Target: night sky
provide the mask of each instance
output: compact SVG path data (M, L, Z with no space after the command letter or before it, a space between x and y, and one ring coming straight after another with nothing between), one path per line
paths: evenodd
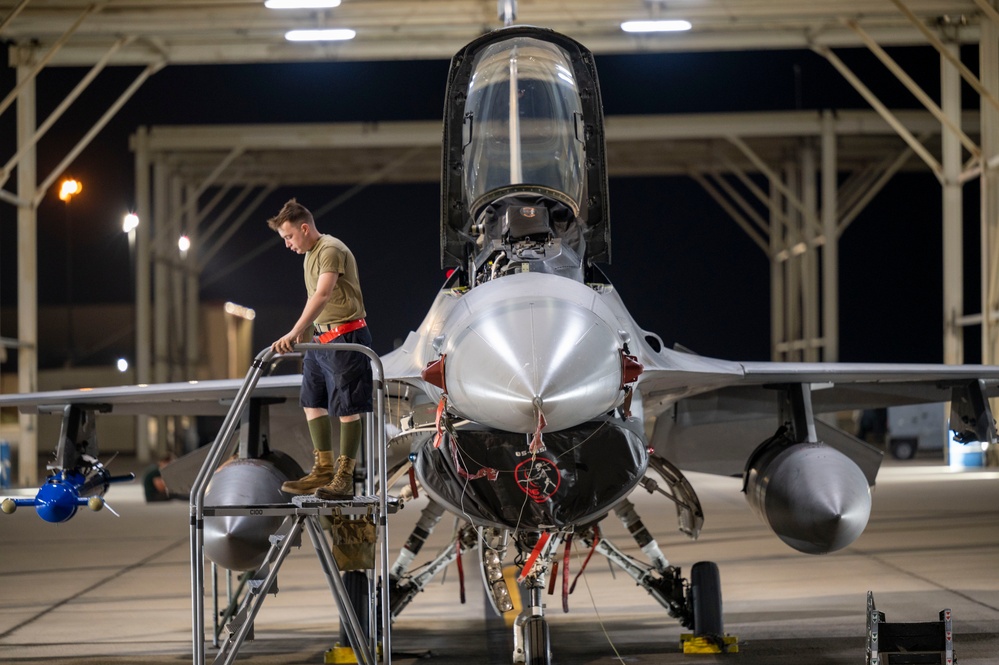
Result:
M247 65L167 67L149 80L67 172L85 181L85 189L68 210L52 191L39 208L39 297L42 304L65 305L71 278L73 303L133 302L128 246L120 228L122 215L134 206L134 168L127 137L140 125L287 122L381 121L440 118L448 63L444 61ZM635 178L610 180L613 264L605 268L640 325L659 334L667 344L680 343L702 354L738 360L769 359L769 265L764 255L694 181L687 178ZM937 362L941 360L940 187L929 171L897 176L841 238L841 361ZM648 54L597 57L606 115L851 108L868 106L821 57L806 50L747 53ZM435 185L371 186L318 221L319 229L344 239L358 258L375 349L384 353L419 324L444 277L439 267L439 188ZM300 258L285 249L265 222L292 195L315 211L347 189L304 187L277 190L205 269L202 300L231 300L258 310L255 341L260 349L291 327L305 301ZM46 175L138 72L138 67L106 71L39 145L39 177ZM1 335L16 338L15 208L0 203L0 304L8 313L0 322ZM841 49L836 52L883 98L897 108L919 106L867 51ZM931 96L938 97L939 57L929 48L896 48L890 52ZM44 71L38 83L39 123L84 74L84 69L56 68ZM966 185L965 245L969 268L977 271L977 184ZM5 159L15 151L13 110L0 117L0 141ZM967 312L978 312L977 276L966 280ZM79 361L101 364L134 352L129 346ZM234 270L232 265L265 242L270 248ZM67 223L72 226L72 275L67 275ZM2 68L0 84L7 91L13 86L13 71ZM978 52L965 48L964 61L974 68ZM62 364L43 350L42 367ZM966 90L964 108L977 108L977 99ZM968 361L977 361L977 343L970 344Z

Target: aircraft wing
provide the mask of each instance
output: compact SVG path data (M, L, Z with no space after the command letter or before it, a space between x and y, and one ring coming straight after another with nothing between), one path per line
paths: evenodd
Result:
M243 384L243 379L217 380L63 390L13 395L0 395L0 407L15 407L25 413L38 413L48 407L60 407L68 404L85 405L105 405L116 415L225 415L233 398ZM254 391L255 397L280 398L297 401L300 388L301 374L261 377Z
M639 385L647 415L654 416L682 400L695 399L719 403L714 417L725 419L770 414L776 401L776 387L793 384L808 384L811 388L813 409L818 413L909 404L951 401L953 387L981 381L986 397L999 397L999 366L969 365L861 363L730 362L688 354L669 353L665 364L657 358L647 365L640 378Z
M813 405L817 411L824 412L851 409L871 408L902 404L942 402L950 400L953 387L981 380L987 397L999 397L999 367L975 365L908 364L791 363L758 362L754 363L743 363L745 378L743 382L761 386L792 383L812 383Z
M724 364L728 374L717 374L718 361L688 354L684 361L691 367L703 366L706 377L713 379L696 388L692 381L679 386L674 371L656 366L646 368L639 383L645 417L654 423L652 442L656 449L683 468L725 475L739 475L753 450L782 424L779 415L782 386L800 384L809 385L813 412L818 414L910 404L949 402L957 393L959 400L976 392L978 397L999 397L999 367L978 365L748 362ZM862 442L828 422L816 421L819 438L837 447L852 449L859 456L868 456L861 448Z
M0 396L0 407L14 407L25 413L57 412L67 405L98 407L100 413L116 415L225 416L244 382L243 378L140 385L73 389ZM285 402L285 408L271 411L269 424L272 445L292 457L301 466L307 466L311 459L312 447L298 403L301 374L260 377L253 393L254 397ZM174 496L187 494L210 448L204 445L160 470Z

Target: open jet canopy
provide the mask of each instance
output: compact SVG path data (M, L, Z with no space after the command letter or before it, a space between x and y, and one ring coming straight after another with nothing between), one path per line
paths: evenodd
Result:
M517 26L495 31L470 43L452 59L446 94L442 180L442 268L463 266L475 252L473 225L502 232L501 220L509 207L534 206L544 211L544 217L554 235L567 239L588 262L610 263L610 232L601 98L592 54L578 42L547 29Z

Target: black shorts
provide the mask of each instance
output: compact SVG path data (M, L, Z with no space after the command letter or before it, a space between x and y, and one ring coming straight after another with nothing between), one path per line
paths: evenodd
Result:
M331 416L341 417L372 411L372 395L373 387L371 366L368 356L358 352L308 350L305 355L303 363L303 377L300 396L300 406L307 408L326 408ZM344 334L327 344L332 347L342 343L362 344L371 347L371 336L368 328L364 327Z

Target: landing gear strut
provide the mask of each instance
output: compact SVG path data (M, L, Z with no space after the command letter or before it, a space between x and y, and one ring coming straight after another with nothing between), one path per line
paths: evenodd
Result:
M542 598L553 557L563 539L563 533L543 533L536 543L530 543L532 534L526 534L525 538L516 542L522 554L526 551L530 551L525 568L518 580L526 590L528 602L522 613L514 622L514 647L513 662L528 665L551 665L551 644L549 628L544 615L544 606Z

